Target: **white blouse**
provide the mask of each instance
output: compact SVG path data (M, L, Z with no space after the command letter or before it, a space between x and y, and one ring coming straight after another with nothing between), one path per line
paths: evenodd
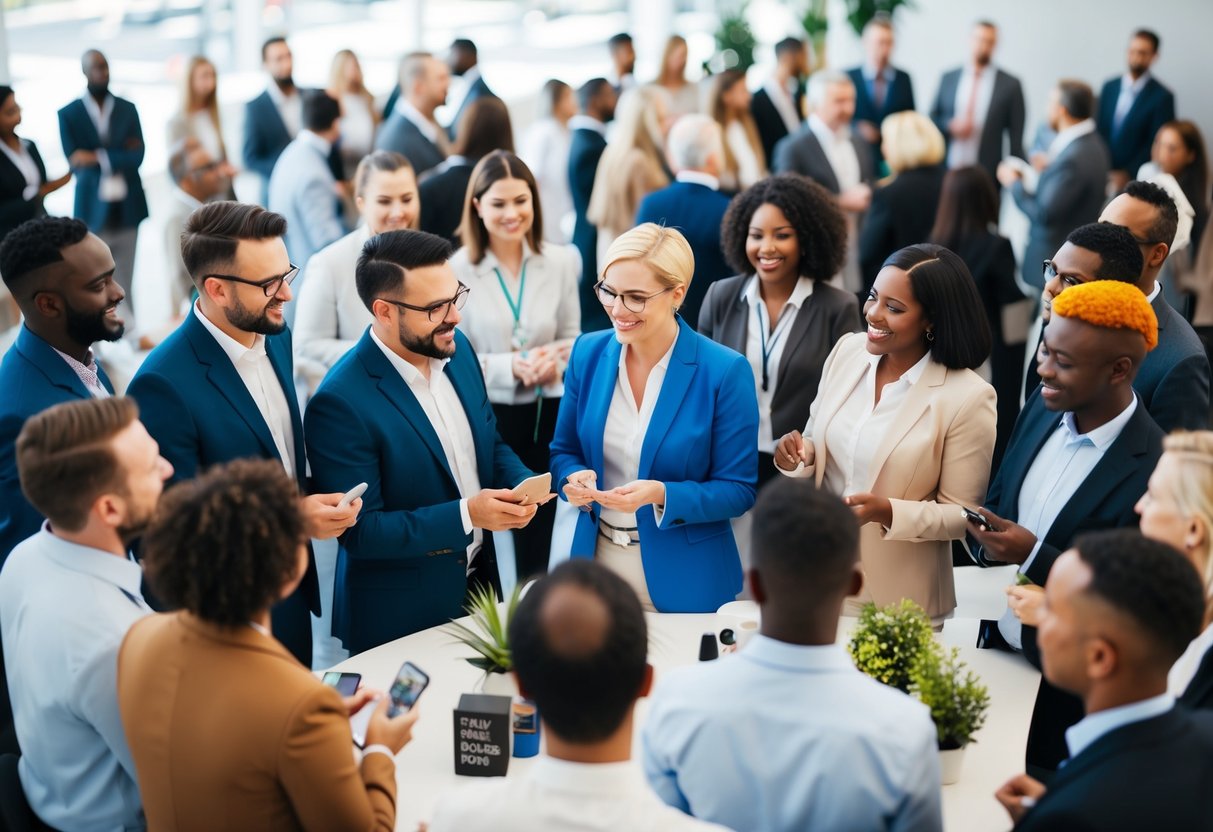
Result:
M800 277L792 293L780 312L772 332L768 312L759 290L759 277L753 276L747 283L743 296L750 307L745 354L754 374L759 407L758 451L773 454L778 437L774 437L771 421L771 405L777 389L777 382L783 351L800 310L813 294L814 283L811 278ZM767 390L762 389L764 351L766 360Z
M539 189L539 199L544 215L544 239L563 244L570 242L572 222L574 211L570 187L568 166L571 135L569 128L550 118L537 121L529 128L522 143L520 155L533 173Z
M375 130L374 115L366 98L356 93L346 92L341 95L341 103L342 115L339 121L341 137L340 144L344 158L360 160L373 149ZM346 170L347 176L352 178L354 170Z
M737 185L739 189L746 189L758 182L764 175L763 166L754 148L750 143L748 134L742 122L735 120L730 123L725 131L725 139L738 166L737 179Z
M533 253L524 241L521 273L515 276L501 267L491 251L487 251L479 264L471 264L466 247L457 251L449 262L457 278L471 289L458 329L468 337L477 353L483 370L490 400L496 404L526 404L534 401L540 393L547 398L563 396L563 381L558 380L543 387L542 391L522 386L512 373L515 351L515 323L511 302L519 304L518 332L523 350L544 346L560 340L576 338L580 333L580 301L578 287L581 271L580 255L575 247L550 243L542 245L542 254Z

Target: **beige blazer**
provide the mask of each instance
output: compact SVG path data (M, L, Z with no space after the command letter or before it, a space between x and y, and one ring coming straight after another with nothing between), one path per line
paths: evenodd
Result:
M117 660L119 709L134 761L149 830L393 830L396 790L394 761L377 752L356 763L347 715L338 692L323 684L278 642L248 626L223 630L185 612L145 617L129 630Z
M994 389L970 369L952 370L932 360L903 400L890 433L864 440L878 443L872 462L872 493L891 499L894 520L888 530L872 522L861 528L861 554L866 583L860 598L884 605L911 597L936 619L956 608L950 540L964 538L965 521L959 506L980 506L986 493L996 430L996 395ZM825 362L820 387L804 431L806 444L811 442L815 455L813 464L796 473L813 477L821 487L830 450L825 439L830 422L869 366L865 332L841 337Z

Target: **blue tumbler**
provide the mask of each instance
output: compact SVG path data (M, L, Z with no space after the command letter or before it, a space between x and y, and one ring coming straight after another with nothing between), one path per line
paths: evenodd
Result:
M537 708L534 703L529 700L518 697L513 701L513 756L520 758L532 757L538 754L540 743L540 721Z

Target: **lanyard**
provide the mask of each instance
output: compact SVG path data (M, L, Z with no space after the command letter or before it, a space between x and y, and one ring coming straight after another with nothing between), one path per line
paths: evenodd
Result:
M769 388L769 359L780 339L786 333L793 316L781 316L771 336L769 346L767 336L768 328L764 318L764 304L759 297L756 307L759 323L761 341L762 375L761 383L763 392L767 392Z
M517 300L512 296L499 269L495 267L494 271L497 277L499 284L511 311L513 318L512 340L514 349L522 350L525 346L522 334L521 316L525 284L527 263L524 261L522 265Z

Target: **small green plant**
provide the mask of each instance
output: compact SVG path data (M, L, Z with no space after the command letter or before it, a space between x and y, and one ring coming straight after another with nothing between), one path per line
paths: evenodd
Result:
M879 609L873 602L865 605L848 645L848 650L857 668L874 679L903 691L909 691L911 669L919 656L934 645L932 626L929 618L921 607L909 599Z
M865 25L878 15L882 15L892 18L897 9L902 7L913 8L914 4L911 0L846 0L847 12L847 19L856 35L862 35Z
M522 585L518 583L507 600L505 614L501 615L495 593L492 589L482 586L472 592L469 602L464 608L471 618L471 626L455 621L450 622L449 631L457 641L469 647L479 655L466 659L470 664L488 673L507 673L513 668L508 638L508 627L521 597Z
M743 2L731 10L723 11L720 16L719 27L715 34L717 56L709 62L711 71L715 73L728 69L735 69L743 72L749 69L755 62L754 54L757 43L756 37L746 17L747 3Z
M959 749L973 741L973 737L984 724L989 706L988 689L959 657L959 648L955 647L946 650L936 644L921 653L911 669L910 678L910 693L929 707L937 729L937 738L940 750Z

